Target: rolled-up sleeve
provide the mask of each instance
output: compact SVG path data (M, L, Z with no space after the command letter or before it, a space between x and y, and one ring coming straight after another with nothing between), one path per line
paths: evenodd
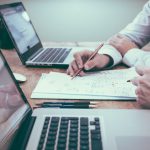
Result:
M120 33L128 37L129 38L141 48L147 44L150 40L150 0L144 5L144 6L142 10L131 23L124 28ZM141 65L145 65L150 66L150 51L148 52L146 52L140 49L136 48L130 50L122 57L119 51L110 45L105 45L101 50L99 53L109 55L113 60L113 64L111 67L121 62L121 61L127 65L130 66Z
M148 1L145 5L143 9L137 16L133 21L133 22L128 25L121 31L119 32L122 34L128 37L140 47L140 48L147 44L150 40L150 1Z
M122 57L119 51L115 50L117 49L112 46L107 44L105 44L101 49L99 52L99 54L102 54L110 56L113 60L113 62L112 66L109 67L112 67L121 62L122 61Z

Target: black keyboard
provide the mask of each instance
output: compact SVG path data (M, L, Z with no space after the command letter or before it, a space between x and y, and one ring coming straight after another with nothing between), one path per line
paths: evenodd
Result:
M53 149L60 150L102 150L102 144L101 135L100 122L99 118L92 118L92 120L87 117L60 117L46 117L45 120L41 134L40 140L39 141L38 150L55 150Z
M58 63L62 63L70 52L71 50L72 49L64 48L47 48L42 54L41 52L41 56L40 54L35 60L32 61L35 62L45 62Z

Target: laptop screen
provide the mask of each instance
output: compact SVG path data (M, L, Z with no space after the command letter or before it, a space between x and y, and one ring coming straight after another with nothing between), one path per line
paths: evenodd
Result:
M15 81L11 75L11 73L0 52L0 148L1 148L5 145L6 145L5 141L9 141L10 138L14 133L18 125L21 121L25 115L26 112L29 107L29 105L24 101L23 97L20 93L18 88L15 83ZM8 143L7 144L8 146Z
M21 54L23 54L29 50L33 47L40 42L34 29L32 25L29 17L26 11L21 3L15 6L8 5L8 7L1 9L1 13L4 19L8 29L11 34L11 35L13 38L17 47L17 48Z

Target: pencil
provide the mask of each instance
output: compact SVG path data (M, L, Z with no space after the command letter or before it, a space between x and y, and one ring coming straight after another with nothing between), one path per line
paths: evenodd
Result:
M85 64L93 58L95 57L95 56L104 44L103 42L102 44L101 44L97 47L93 53L85 63L82 68L81 68L78 70L77 71L73 76L71 79L73 79L81 72L84 67Z

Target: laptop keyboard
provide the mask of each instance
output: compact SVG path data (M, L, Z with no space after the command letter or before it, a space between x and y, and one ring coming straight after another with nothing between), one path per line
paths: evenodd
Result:
M101 134L100 127L100 123L99 118L91 118L93 119L86 117L60 117L46 117L45 120L42 131L38 147L38 150L85 150L102 150Z
M35 62L47 62L58 63L62 63L70 52L71 50L72 49L64 48L48 48L40 55L34 60L32 61Z

